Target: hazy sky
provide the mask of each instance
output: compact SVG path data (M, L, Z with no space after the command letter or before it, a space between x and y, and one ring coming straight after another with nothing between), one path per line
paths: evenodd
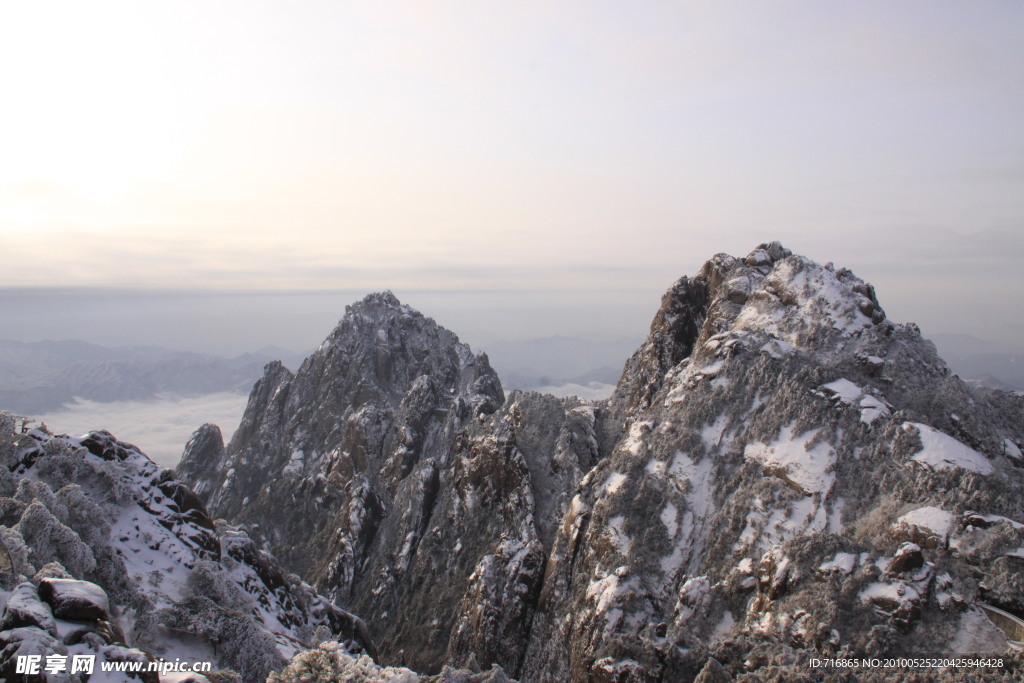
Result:
M742 255L760 242L776 238L798 253L848 266L875 285L890 316L935 332L964 331L995 339L1024 339L1024 4L1018 0L890 2L395 2L125 1L3 3L0 19L0 288L32 287L230 290L395 290L404 300L429 302L429 292L488 292L518 310L504 336L563 333L565 318L547 313L530 323L530 300L584 307L596 323L626 321L601 306L641 306L637 319L649 320L663 289L718 251Z

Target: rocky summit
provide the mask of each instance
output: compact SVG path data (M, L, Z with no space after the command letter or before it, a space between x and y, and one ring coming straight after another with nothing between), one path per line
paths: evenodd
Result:
M998 653L1003 664L982 673L1009 680L1022 661L1008 650L1015 616L1024 614L1024 459L1024 397L1007 392L972 389L954 376L916 326L888 320L872 287L846 269L818 264L769 242L742 258L719 254L667 290L642 346L628 359L612 398L594 403L517 391L506 397L486 358L388 293L370 295L347 310L339 325L295 374L271 363L253 389L242 423L229 444L208 424L193 436L177 471L214 515L241 527L259 545L365 623L379 664L434 674L449 666L527 681L667 681L786 680L811 675L810 658L928 654ZM302 654L292 666L340 667L348 654L328 648ZM982 671L943 674L977 679ZM900 674L892 668L865 677Z

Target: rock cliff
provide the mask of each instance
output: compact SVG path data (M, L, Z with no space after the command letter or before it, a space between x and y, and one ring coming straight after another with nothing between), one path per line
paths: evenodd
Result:
M527 681L722 680L755 672L768 677L805 669L808 655L987 652L1005 649L1006 637L984 616L983 603L1024 613L1019 571L1024 554L1023 399L1014 393L973 391L954 376L914 325L889 321L871 286L847 270L817 263L768 242L741 259L720 254L668 289L642 346L628 359L613 397L597 403L515 392L506 398L484 355L475 355L452 334L385 293L359 301L294 376L273 364L254 388L242 425L224 449L210 428L196 435L178 470L217 515L246 526L252 537L364 620L379 646L381 661L435 674L445 664L498 665Z

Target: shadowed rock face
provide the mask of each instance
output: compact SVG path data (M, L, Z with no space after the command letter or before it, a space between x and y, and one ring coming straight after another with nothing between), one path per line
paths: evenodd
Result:
M204 487L208 487L217 480L216 465L221 459L224 449L224 442L220 428L213 424L204 424L194 433L185 446L184 452L188 457L188 463L183 460L178 469L188 473L189 478ZM202 489L193 490L204 502L208 501L209 491Z
M1024 544L1020 446L1024 441L1024 399L1004 392L972 393L945 365L915 326L888 321L871 286L844 269L822 266L770 242L741 259L720 254L666 292L646 340L627 362L613 397L597 404L515 392L504 401L497 376L450 333L383 293L351 306L339 326L294 377L276 365L256 384L240 432L218 456L215 439L197 437L180 469L217 515L249 525L253 536L367 622L386 662L434 673L444 664L498 665L527 681L720 679L759 668L775 676L814 653L936 652L971 646L954 641L979 598L1012 609L1024 608L1013 569Z
M453 334L385 293L371 295L349 308L338 326L294 376L278 364L268 365L264 376L255 386L238 432L222 453L208 426L191 440L178 470L206 500L212 513L244 524L286 564L347 605L366 613L383 658L427 671L437 670L445 658L460 663L477 651L514 672L520 663L547 550L572 488L597 458L593 411L575 400L516 393L507 401L485 355L476 355ZM490 596L506 616L495 619L478 613L476 596Z

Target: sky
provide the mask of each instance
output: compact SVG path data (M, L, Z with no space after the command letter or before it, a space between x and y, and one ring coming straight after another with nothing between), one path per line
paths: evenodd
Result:
M0 6L0 311L9 322L2 338L88 338L120 327L123 336L219 352L279 344L298 351L315 346L350 301L385 287L474 342L564 334L642 335L665 288L718 251L742 256L761 242L777 239L795 252L850 268L874 285L889 316L935 333L966 332L999 342L1024 339L1024 124L1024 3L1014 0L977 3L941 1L601 2L290 2L242 1L41 2Z

